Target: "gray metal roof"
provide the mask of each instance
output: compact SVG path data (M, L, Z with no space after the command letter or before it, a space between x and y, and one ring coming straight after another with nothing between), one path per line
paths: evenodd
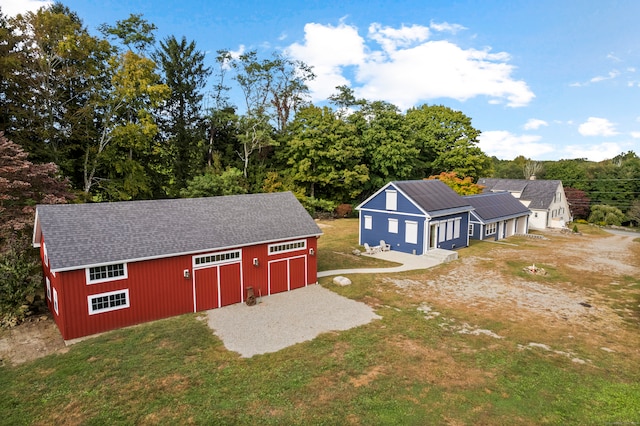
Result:
M470 211L472 208L469 203L452 189L444 183L438 180L431 180L395 181L391 183L408 196L420 207L431 214L440 211L445 211L452 213L463 211Z
M472 212L484 222L490 222L498 220L522 216L527 216L531 211L508 192L497 192L495 193L487 193L467 196L463 197L476 209Z
M504 191L521 193L520 200L529 201L529 209L547 209L551 204L558 189L563 183L559 180L530 180L508 179L486 178L480 178L477 183L485 187L482 192L495 192Z
M98 264L164 257L175 255L243 246L292 238L322 235L321 231L313 219L291 192L240 195L200 198L119 202L87 204L37 205L36 233L41 232L44 237L50 264L52 270L70 270Z

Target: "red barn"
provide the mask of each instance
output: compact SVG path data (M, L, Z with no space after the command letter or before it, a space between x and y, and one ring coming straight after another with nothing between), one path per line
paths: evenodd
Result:
M181 314L211 309L246 301L248 287L252 287L256 296L278 293L317 283L317 239L323 233L291 192L240 195L202 198L121 202L89 204L37 205L33 245L39 247L44 271L47 302L64 340L71 339L121 327Z

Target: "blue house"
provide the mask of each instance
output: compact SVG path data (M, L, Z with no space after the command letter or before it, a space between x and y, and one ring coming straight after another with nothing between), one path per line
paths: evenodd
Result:
M492 193L490 192L477 195L465 196L465 200L475 209L471 213L469 227L468 231L470 238L480 240L500 240L516 234L527 234L528 230L530 210L525 206L509 192L500 192Z
M390 245L392 250L421 255L432 249L451 249L469 246L468 228L470 211L474 209L470 203L441 181L437 180L417 180L413 181L394 181L387 184L358 206L359 214L359 245L379 246L381 240Z

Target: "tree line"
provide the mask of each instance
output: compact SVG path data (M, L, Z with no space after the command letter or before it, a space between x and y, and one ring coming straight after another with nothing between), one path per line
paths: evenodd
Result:
M55 162L81 200L93 202L280 190L292 190L307 203L324 206L357 201L389 180L421 178L448 170L476 178L491 173L491 160L477 147L479 131L472 126L470 117L446 107L422 105L404 113L388 102L357 99L348 87L339 87L327 106L314 106L309 100L308 82L315 77L308 65L279 54L264 57L254 50L234 57L229 50L218 50L214 67L205 66L205 55L194 42L170 36L156 43L155 26L138 15L100 27L100 36L90 34L77 15L59 2L52 6L12 18L0 17L2 44L0 131L28 152L33 163Z
M403 112L388 102L356 98L349 86L338 87L325 106L312 105L307 84L314 78L312 67L278 53L265 57L255 50L234 56L229 50L217 50L213 67L205 66L205 54L191 41L173 36L156 41L156 26L135 13L123 20L99 26L99 35L90 34L79 16L61 3L56 4L9 19L0 13L0 89L0 132L23 148L33 163L55 163L80 200L94 202L290 190L310 209L331 210L338 204L359 202L389 180L418 179L450 172L476 180L480 177L527 178L527 166L541 165L538 178L561 179L565 186L584 192L586 199L576 200L576 213L590 202L612 204L628 212L639 193L638 158L632 151L603 164L574 160L539 163L520 157L508 162L489 157L477 146L480 133L465 114L440 105L422 105Z

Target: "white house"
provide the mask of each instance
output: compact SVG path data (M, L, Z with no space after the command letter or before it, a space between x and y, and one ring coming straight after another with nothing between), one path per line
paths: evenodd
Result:
M543 180L531 179L527 180L487 178L480 178L477 183L484 186L483 192L509 192L531 211L529 218L529 229L543 230L547 228L564 228L568 222L573 220L561 180Z

